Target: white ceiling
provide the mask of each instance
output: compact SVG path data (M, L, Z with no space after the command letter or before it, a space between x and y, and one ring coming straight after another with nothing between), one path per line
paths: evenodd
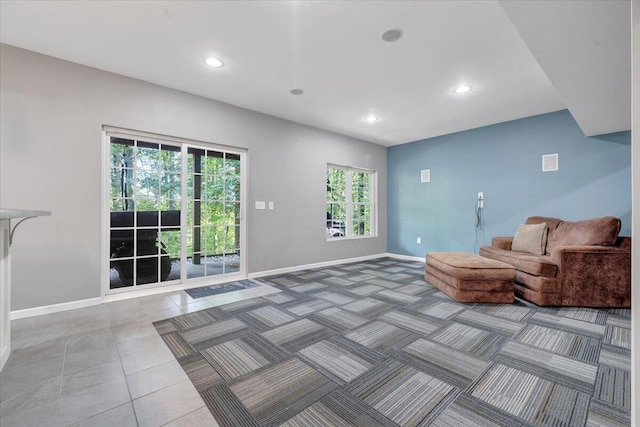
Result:
M37 1L1 1L0 6L0 42L224 102L323 129L388 146L568 108L587 135L630 129L630 6L628 1L518 2L478 1ZM401 28L405 35L395 43L382 42L380 35L390 28ZM218 55L227 65L220 69L209 69L202 61L206 55ZM454 94L453 89L462 82L474 87L467 95ZM381 119L372 125L362 119L371 112ZM288 91L301 87L306 93L296 97Z

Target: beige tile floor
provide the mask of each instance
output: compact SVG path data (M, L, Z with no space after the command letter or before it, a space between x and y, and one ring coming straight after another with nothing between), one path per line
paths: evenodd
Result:
M166 426L218 426L189 379L153 327L152 322L191 312L276 292L277 289L265 285L258 287L194 300L183 291L112 302L96 306L12 321L12 353L0 376L0 426Z

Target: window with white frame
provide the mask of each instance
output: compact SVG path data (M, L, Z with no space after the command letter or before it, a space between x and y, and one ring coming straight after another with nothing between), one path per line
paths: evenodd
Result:
M327 186L326 223L327 239L363 237L375 236L376 232L375 222L376 214L376 171L333 165L328 165L326 182Z

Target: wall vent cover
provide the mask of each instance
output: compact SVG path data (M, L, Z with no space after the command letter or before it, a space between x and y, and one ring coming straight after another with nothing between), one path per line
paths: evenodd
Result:
M421 170L421 175L420 173L422 183L429 182L430 182L430 169L423 169L425 170Z
M558 171L559 167L558 160L558 153L554 153L556 154L551 154L543 155L542 158L542 170L543 172L554 171Z

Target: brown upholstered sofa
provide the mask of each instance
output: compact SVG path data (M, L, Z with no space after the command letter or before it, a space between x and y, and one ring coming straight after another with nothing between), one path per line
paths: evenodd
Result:
M631 237L618 237L621 224L619 219L614 217L604 217L570 223L556 218L534 216L527 219L526 224L539 224L543 222L547 224L548 231L544 256L510 250L514 237L493 237L491 246L480 247L480 255L492 259L505 262L515 267L516 272L515 295L541 306L629 307L631 303Z

